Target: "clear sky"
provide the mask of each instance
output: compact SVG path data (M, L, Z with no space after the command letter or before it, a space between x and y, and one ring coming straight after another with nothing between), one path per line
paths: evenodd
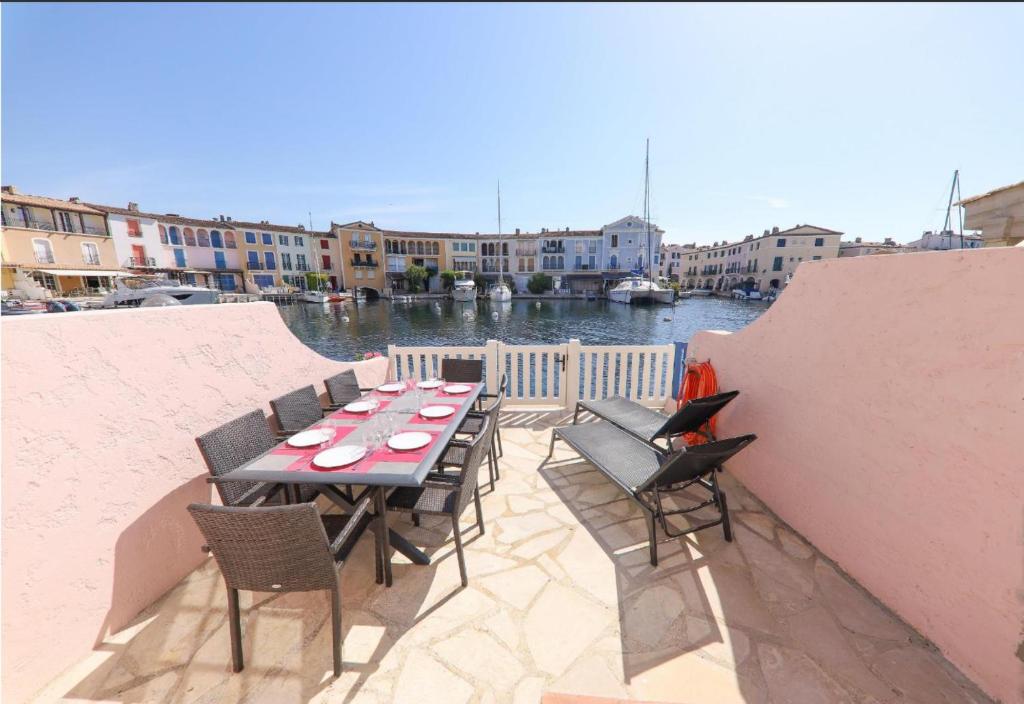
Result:
M709 242L806 222L869 238L890 235L905 242L942 223L951 173L960 168L964 197L1024 179L1024 5L434 5L2 5L2 179L25 192L116 204L138 201L144 210L298 224L312 211L315 227L365 218L387 228L492 232L496 225L495 184L500 177L505 228L595 228L642 209L644 139L651 139L652 216L673 242Z

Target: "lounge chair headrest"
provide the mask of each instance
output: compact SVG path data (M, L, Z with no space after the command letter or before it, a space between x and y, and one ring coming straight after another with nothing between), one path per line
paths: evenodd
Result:
M696 432L718 412L741 392L734 390L691 400L669 417L652 438L669 437L691 432Z

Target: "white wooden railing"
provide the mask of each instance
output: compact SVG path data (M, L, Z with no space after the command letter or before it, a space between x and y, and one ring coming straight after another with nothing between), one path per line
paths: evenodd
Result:
M496 393L502 373L508 377L506 403L511 406L572 409L578 400L592 400L617 395L654 407L661 407L672 393L671 389L675 348L673 344L626 346L584 346L576 339L560 345L511 345L491 340L483 346L410 347L389 346L390 373L395 379L426 378L440 376L442 360L446 358L480 359L484 361L484 377L488 392Z

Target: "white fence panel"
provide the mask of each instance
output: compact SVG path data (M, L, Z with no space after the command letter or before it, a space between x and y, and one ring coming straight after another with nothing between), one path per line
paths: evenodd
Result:
M675 352L674 345L604 346L585 346L575 339L564 345L507 345L493 340L482 346L408 347L389 346L388 354L394 379L426 378L440 375L442 360L446 358L479 359L484 360L485 378L488 392L495 393L502 373L508 376L506 403L510 406L572 408L578 400L592 400L618 395L651 406L661 406L672 393L671 384Z

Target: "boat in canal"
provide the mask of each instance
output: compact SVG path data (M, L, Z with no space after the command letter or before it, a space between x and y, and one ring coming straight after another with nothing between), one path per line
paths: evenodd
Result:
M512 296L510 287L504 281L504 276L503 265L504 257L501 222L501 210L500 181L498 187L498 256L499 270L497 283L489 290L489 296L493 302L502 303L511 301Z
M218 291L205 287L189 284L185 284L165 278L155 276L136 275L115 278L115 290L106 296L101 306L105 308L128 307L140 306L149 298L159 295L165 295L184 305L217 303Z
M644 278L644 264L642 260L632 276L628 276L609 292L609 299L614 302L626 304L673 304L675 299L675 292L669 288L664 288L655 282L651 274L651 263L650 254L652 250L650 228L649 156L649 141L648 139L645 161L644 213L643 220L645 224L648 256L646 274Z
M476 296L476 285L473 279L473 273L469 271L459 271L455 273L456 277L452 291L452 295L455 301L462 302L471 302L475 300Z

